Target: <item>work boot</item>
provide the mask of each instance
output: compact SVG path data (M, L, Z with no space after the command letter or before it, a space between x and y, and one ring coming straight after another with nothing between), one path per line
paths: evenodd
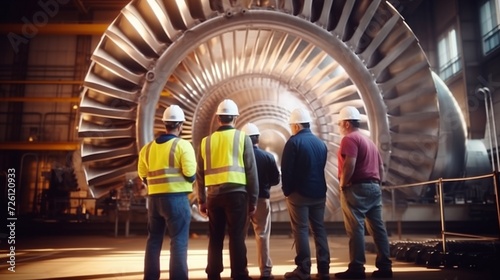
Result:
M298 266L296 269L291 272L289 272L285 273L284 277L285 279L296 280L309 280L311 279L310 274L306 273L304 273Z
M377 270L372 273L372 278L391 278L393 277L393 273L392 270Z
M347 271L334 274L335 278L342 279L366 279L366 277L365 272L357 272L349 270L347 270Z

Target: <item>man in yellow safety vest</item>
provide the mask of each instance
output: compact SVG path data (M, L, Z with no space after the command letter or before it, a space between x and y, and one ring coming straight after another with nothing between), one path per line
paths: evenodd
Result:
M258 175L251 139L244 133L234 128L235 119L239 114L237 105L231 99L225 99L219 105L216 113L220 127L212 134L202 139L197 160L198 164L196 178L200 213L209 217L209 240L206 272L209 279L221 279L220 274L223 270L223 244L227 226L227 231L230 239L229 247L231 274L231 279L245 280L249 279L247 264L247 249L245 243L249 216L255 213L258 195Z
M164 235L167 227L170 240L170 250L169 279L188 279L187 255L191 212L188 194L192 192L192 184L195 180L196 166L196 159L193 147L189 141L179 138L185 118L183 111L178 105L172 105L164 111L162 120L165 124L166 132L143 147L140 151L138 165L138 174L147 185L148 195L148 236L145 255L144 268L144 280L160 279L160 257Z

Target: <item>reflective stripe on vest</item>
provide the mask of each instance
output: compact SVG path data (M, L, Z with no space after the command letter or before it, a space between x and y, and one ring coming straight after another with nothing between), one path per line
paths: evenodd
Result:
M244 166L239 166L240 159L240 155L242 156L243 151L240 150L240 141L245 141L241 137L241 131L235 129L233 137L233 147L231 155L232 159L232 164L226 161L226 166L216 167L212 167L212 160L211 145L212 135L208 136L205 143L205 184L206 186L222 184L223 183L231 183L246 184L246 177L245 170Z
M185 183L187 182L182 173L180 168L175 168L175 153L177 145L181 138L176 138L173 142L168 155L169 157L168 163L169 165L168 167L147 172L148 181L148 187L152 188L157 190L152 192L156 193L161 191L155 188L162 186L153 186L156 185L168 184L177 183ZM153 144L153 141L148 145L145 156L146 161L149 164L150 149ZM171 188L175 189L180 186L170 185ZM163 176L158 178L151 178L153 177L157 177L159 176ZM169 175L173 175L174 176L166 177Z

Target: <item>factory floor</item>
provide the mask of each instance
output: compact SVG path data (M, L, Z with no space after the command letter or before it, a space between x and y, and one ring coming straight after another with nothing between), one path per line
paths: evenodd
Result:
M100 280L117 279L125 280L134 279L143 279L143 261L146 236L131 234L127 236L103 234L104 235L73 235L69 236L55 235L45 235L37 237L16 237L14 250L4 250L8 245L2 239L2 254L0 258L0 279L7 280L14 279L18 280L31 279L62 279L69 280L92 279ZM427 280L438 279L460 280L471 279L498 279L498 271L491 270L452 268L429 268L425 265L416 265L415 263L393 260L394 279L423 279ZM273 273L276 279L282 279L285 272L293 270L295 266L293 262L294 256L293 239L286 235L273 235L271 239L271 254L274 266ZM206 279L205 269L207 256L208 236L193 234L189 244L188 258L190 279ZM331 279L335 279L333 274L345 270L348 263L348 238L344 235L329 235L329 242L331 257ZM249 236L247 240L248 254L248 268L252 279L259 279L259 272L256 262L256 248L253 236ZM169 247L169 239L165 238L161 260L162 270L161 279L168 279ZM374 268L375 253L367 252L366 272L368 280ZM230 272L226 238L223 279L229 279ZM416 242L437 236L404 236L397 240L391 236L391 241L411 240ZM316 272L315 263L313 259L312 277ZM371 242L371 237L367 236L367 242ZM314 246L311 241L312 251L314 255Z

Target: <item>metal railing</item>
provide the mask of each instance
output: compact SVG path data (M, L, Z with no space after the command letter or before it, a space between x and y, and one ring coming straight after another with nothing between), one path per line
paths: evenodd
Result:
M500 212L499 201L498 176L498 172L494 171L493 173L483 175L464 178L455 178L447 179L441 178L434 180L423 182L393 186L386 186L382 187L382 189L390 191L392 196L392 206L393 216L396 212L396 206L395 195L394 191L397 189L413 187L427 185L435 184L437 189L436 193L438 198L440 213L441 232L442 244L443 253L446 253L446 240L447 236L459 236L464 237L486 239L484 240L499 239L485 236L473 235L454 232L450 232L446 231L445 210L445 206L443 186L444 182L457 182L462 181L483 179L492 177L493 181L496 201L496 211L498 222L500 228ZM398 226L398 235L401 236L401 228L402 227Z

